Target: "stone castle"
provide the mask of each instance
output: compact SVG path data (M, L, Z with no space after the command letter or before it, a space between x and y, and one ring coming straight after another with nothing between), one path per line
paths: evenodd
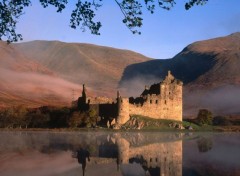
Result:
M156 119L168 119L182 121L182 91L183 83L172 75L169 70L167 75L163 81L159 83L151 85L150 87L145 86L145 89L139 97L135 98L131 97L129 98L125 98L121 97L119 92L117 92L117 98L113 99L104 97L88 97L85 86L83 84L82 96L78 98L78 106L79 110L84 111L88 110L93 109L97 112L98 116L106 123L115 119L116 123L121 125L125 123L129 120L131 115L138 115L147 116Z

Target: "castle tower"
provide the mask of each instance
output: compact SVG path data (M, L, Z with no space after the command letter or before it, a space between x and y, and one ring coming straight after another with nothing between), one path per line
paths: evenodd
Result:
M129 113L129 99L127 98L122 98L119 93L119 92L118 90L117 97L117 102L118 110L117 119L117 123L121 125L126 123L129 119L130 118Z
M182 89L183 83L175 78L171 73L169 70L168 73L166 77L160 85L161 93L161 106L163 107L163 111L161 112L162 116L161 118L177 120L182 121Z
M85 103L87 98L86 91L85 84L83 84L82 96L83 100L86 100L84 101Z
M78 98L78 109L81 111L85 111L89 109L89 104L87 102L87 97L85 85L83 84L82 96Z

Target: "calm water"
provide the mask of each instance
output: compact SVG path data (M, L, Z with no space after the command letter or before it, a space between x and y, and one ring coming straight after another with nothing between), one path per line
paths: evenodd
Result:
M86 176L143 176L147 175L156 176L183 176L181 175L204 176L208 175L225 176L240 176L240 133L157 133L159 132L121 133L93 132L30 132L0 132L0 176L32 176L60 176L64 175L69 176L80 176L84 174Z

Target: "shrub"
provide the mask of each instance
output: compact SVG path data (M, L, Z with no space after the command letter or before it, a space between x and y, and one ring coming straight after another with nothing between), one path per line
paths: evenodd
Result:
M213 117L212 112L206 109L200 109L198 113L197 119L197 123L200 125L212 125Z
M81 113L81 112L80 112L77 111L73 112L71 117L70 118L68 122L69 127L74 127L74 128L83 126L84 124L84 120L85 122L86 115L85 113Z

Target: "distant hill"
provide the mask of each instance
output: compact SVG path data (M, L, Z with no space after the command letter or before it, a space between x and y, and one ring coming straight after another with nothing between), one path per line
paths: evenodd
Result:
M140 54L127 50L122 50L108 47L100 46L89 44L71 43L67 43L56 41L34 41L30 42L15 44L14 46L27 57L37 61L48 68L56 73L63 78L69 81L79 84L85 83L87 86L92 88L98 91L98 94L111 96L115 95L116 90L119 81L122 76L125 67L131 64L142 62L150 60L150 59Z
M128 66L125 70L119 86L127 90L133 89L138 90L143 88L144 84L148 84L159 81L165 76L168 70L171 70L173 74L179 79L183 80L184 84L184 111L186 116L196 115L198 108L207 108L213 110L216 114L229 113L240 113L239 104L240 106L240 33L235 33L228 36L193 43L186 47L172 59L160 60L153 60ZM140 91L135 91L136 93L140 93Z

